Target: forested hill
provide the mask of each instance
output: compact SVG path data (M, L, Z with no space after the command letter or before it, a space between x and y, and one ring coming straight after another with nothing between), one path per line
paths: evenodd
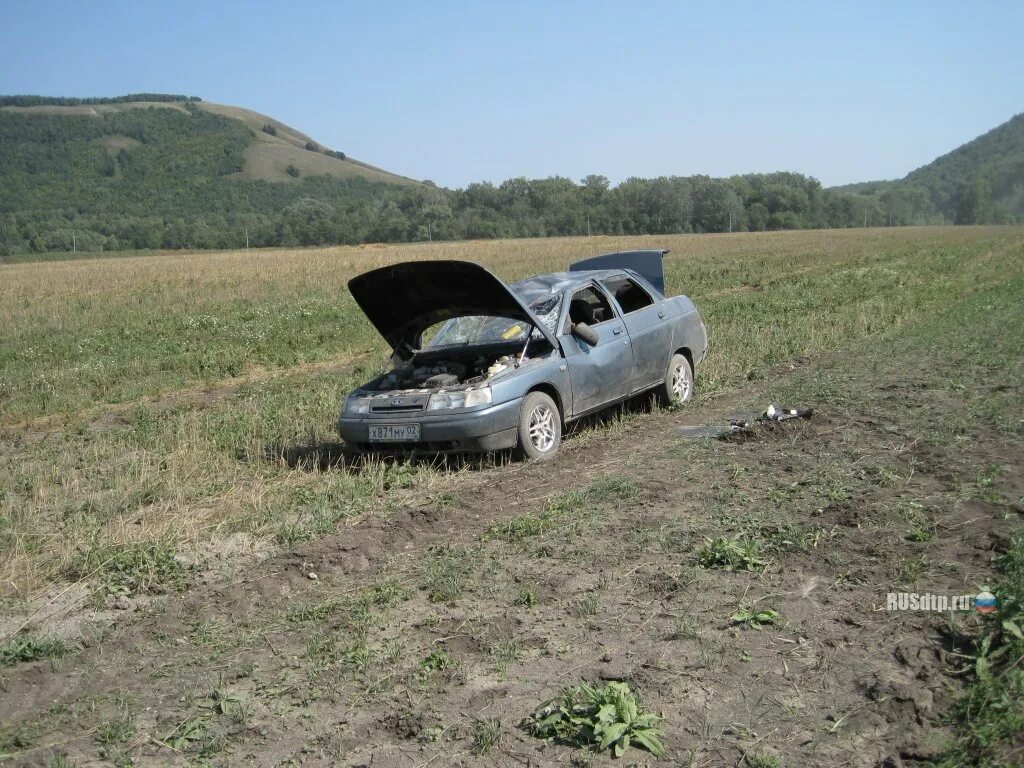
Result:
M465 189L447 190L366 165L264 114L186 96L139 94L132 96L87 99L0 95L0 259L36 252L292 245L590 234L644 234L1024 220L1021 204L1021 122L1018 118L898 182L877 182L825 190L816 179L796 173L751 174L720 179L705 176L630 178L613 187L604 176L592 175L578 182L560 177L469 184Z
M928 191L935 207L948 221L959 223L984 223L1004 221L1011 218L1024 219L1024 112L994 129L907 175L900 183L921 187Z

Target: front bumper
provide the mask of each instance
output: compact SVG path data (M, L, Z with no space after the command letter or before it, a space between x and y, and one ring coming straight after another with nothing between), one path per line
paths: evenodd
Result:
M382 413L354 416L340 416L338 430L346 445L355 450L388 452L418 450L433 452L485 452L515 447L522 400L519 398L474 411L454 413L419 411L411 413L389 414ZM369 425L420 423L420 442L368 442Z

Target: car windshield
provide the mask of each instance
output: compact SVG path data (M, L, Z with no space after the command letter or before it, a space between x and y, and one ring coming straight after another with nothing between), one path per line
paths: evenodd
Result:
M451 319L428 330L423 336L430 341L425 344L425 349L437 349L446 347L479 345L509 342L525 342L530 331L535 338L542 337L542 333L525 320L495 316L474 315ZM560 297L550 296L529 305L531 309L546 327L552 330L557 322Z
M501 317L476 315L451 319L439 326L426 346L429 350L445 347L499 343L503 342L524 341L530 326L524 321ZM430 329L425 335L430 336Z

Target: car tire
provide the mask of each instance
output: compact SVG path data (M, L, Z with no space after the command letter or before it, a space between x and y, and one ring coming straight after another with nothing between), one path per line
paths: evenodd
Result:
M521 410L518 429L518 441L516 451L518 457L541 461L552 459L557 453L560 446L562 434L562 419L558 407L552 398L543 392L536 391L530 393L524 398Z
M672 357L669 362L664 383L658 389L659 399L663 406L680 405L692 399L694 388L694 376L692 367L687 357L677 352Z

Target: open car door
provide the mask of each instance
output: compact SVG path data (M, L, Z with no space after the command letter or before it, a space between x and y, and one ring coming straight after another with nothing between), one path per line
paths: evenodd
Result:
M614 269L625 269L633 271L653 286L664 296L665 288L663 258L670 251L666 249L652 249L613 253L594 257L573 263L569 268L570 272L580 271Z

